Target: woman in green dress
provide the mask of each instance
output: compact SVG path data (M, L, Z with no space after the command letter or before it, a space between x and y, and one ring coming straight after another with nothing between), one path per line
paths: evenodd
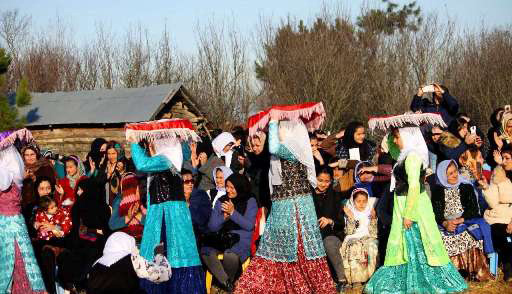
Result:
M365 288L365 293L451 293L464 291L468 286L450 261L438 229L430 200L424 188L425 172L428 165L428 150L418 125L425 122L443 124L438 114L406 114L390 118L382 118L380 122L370 121L370 126L392 127L392 131L388 138L388 142L390 153L397 161L393 171L391 188L395 193L392 225L386 252L386 256L384 264L372 277Z

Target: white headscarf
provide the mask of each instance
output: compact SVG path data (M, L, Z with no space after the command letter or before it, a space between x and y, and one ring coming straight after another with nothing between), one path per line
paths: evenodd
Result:
M423 163L423 168L426 169L429 163L428 149L421 131L419 127L406 127L399 129L400 137L404 146L400 153L399 157L397 161L401 162L406 159L408 155L412 152L418 155L421 159Z
M216 187L217 193L215 197L212 202L212 207L215 207L215 205L218 199L226 194L225 184L221 189L218 185L217 186L216 179L216 174L219 169L223 174L224 179L224 183L225 183L227 178L234 173L233 172L230 168L229 168L225 166L219 166L213 169L213 177Z
M311 186L316 188L316 174L313 156L310 143L307 129L303 122L299 120L300 121L279 121L279 133L284 135L284 137L280 143L288 149L297 160L307 168L307 176ZM281 160L276 156L272 154L271 161L271 167L269 172L270 182L270 188L272 193L272 185L281 185L282 181L281 179L282 175Z
M155 140L154 143L156 155L162 155L166 157L174 166L180 172L182 167L183 161L183 155L181 143L177 140L173 139L161 139L159 140Z
M103 256L96 261L95 264L98 263L108 267L115 263L126 256L132 253L136 247L135 239L131 236L123 232L114 232L107 240L103 252Z
M358 239L365 236L369 236L369 226L371 217L371 213L375 203L376 203L376 197L370 197L368 191L362 188L358 188L353 191L349 200L346 205L348 209L352 212L355 220L359 222L359 226L355 230L354 234L348 235L344 239ZM367 204L364 210L360 211L355 207L354 196L361 192L366 194L368 198Z
M24 175L24 165L23 160L20 154L15 147L12 145L0 151L0 191L4 191L8 189L13 182L21 189Z
M228 132L223 132L215 138L212 142L212 146L214 151L220 159L223 155L225 158L225 165L226 167L230 167L233 151L230 149L227 153L223 150L228 144L233 143L233 145L236 141L232 134Z
M429 160L428 149L424 139L421 131L419 127L405 127L399 129L400 136L403 146L401 150L395 166L399 164L405 160L410 153L414 153L420 157L423 163L422 169L426 169L429 164ZM394 191L396 183L396 179L393 172L392 174L390 187L390 191Z

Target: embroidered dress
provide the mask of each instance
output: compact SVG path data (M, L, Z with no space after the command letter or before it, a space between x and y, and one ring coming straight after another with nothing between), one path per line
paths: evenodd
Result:
M438 229L430 200L424 189L421 178L423 161L417 153L411 152L402 163L397 164L394 173L396 180L392 226L387 246L386 255L384 266L378 269L365 287L365 293L446 293L461 292L467 288L467 284L450 261ZM404 218L412 220L413 224L411 228L405 229L403 225Z
M13 183L9 189L5 191L0 191L0 289L0 293L17 293L21 294L30 293L46 293L40 270L36 261L23 216L20 212L20 191L17 186Z
M273 185L272 206L259 247L247 270L243 273L236 287L236 293L335 293L334 284L330 276L321 236L318 226L314 204L310 190L306 167L297 160L286 147L280 144L278 138L278 124L272 121L269 125L269 146L271 153L279 157L282 168L282 185Z
M147 156L142 148L137 144L131 144L132 157L138 171L151 173L148 185L148 206L141 246L141 256L150 261L154 259L154 248L162 241L166 246L168 260L171 265L173 274L168 282L156 284L146 280L141 280L142 287L149 293L205 293L205 279L197 249L189 210L185 202L181 178L173 164L163 155ZM166 181L161 185L170 188L166 191L152 188L151 180L156 182L152 183L158 185L157 181Z

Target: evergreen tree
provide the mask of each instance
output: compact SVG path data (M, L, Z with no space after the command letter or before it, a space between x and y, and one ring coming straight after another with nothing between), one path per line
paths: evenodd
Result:
M5 93L0 93L0 131L5 130L23 127L26 121L26 117L19 117L18 107L22 107L30 104L31 100L31 97L28 85L28 81L23 78L20 82L16 92L15 105L11 105L7 96ZM5 83L5 74L7 71L12 58L7 54L3 48L0 48L0 88L3 88Z

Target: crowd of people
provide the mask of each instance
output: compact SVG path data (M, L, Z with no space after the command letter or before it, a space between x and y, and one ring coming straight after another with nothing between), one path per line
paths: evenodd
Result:
M366 293L444 293L465 291L468 281L484 282L499 278L490 272L489 256L498 254L505 283L512 283L512 110L509 105L496 109L490 118L491 126L486 135L467 114L459 112L458 102L443 85L433 84L431 99L422 87L412 99L409 113L393 117L371 118L368 128L386 130L385 135L375 142L367 136L368 129L363 122L352 121L343 129L328 134L319 128L318 118L326 117L321 103L293 108L274 107L258 116L256 123L226 131L214 130L200 137L186 122L170 120L141 123L131 129L127 127L127 144L96 138L85 159L71 154L63 156L40 148L26 129L0 133L0 292L23 293L60 293L64 291L94 293L207 293L206 272L211 273L215 287L230 293L339 293L348 288L363 287Z

